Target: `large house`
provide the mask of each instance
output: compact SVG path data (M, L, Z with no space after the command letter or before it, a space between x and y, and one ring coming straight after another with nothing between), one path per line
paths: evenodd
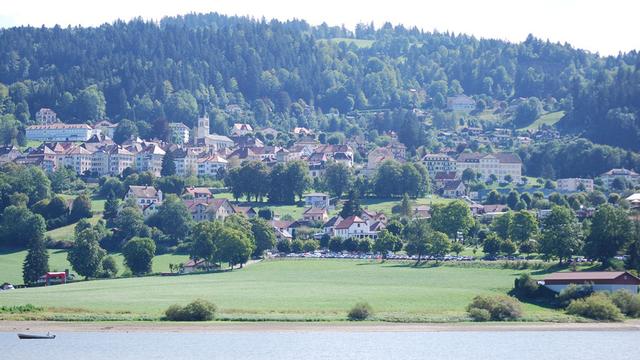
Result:
M56 113L52 110L48 108L41 108L35 115L36 122L39 124L52 124L57 122L58 121Z
M560 292L571 284L579 285L592 284L594 291L604 291L613 292L619 290L627 290L633 294L638 294L640 287L640 278L637 277L626 271L608 271L596 272L585 271L581 272L557 272L547 275L540 283L546 287L556 292Z
M87 141L95 132L88 124L73 124L53 123L55 124L35 125L31 125L26 128L26 136L27 140L42 141Z
M306 207L307 206L318 208L324 208L329 209L330 205L330 196L325 193L311 193L309 194L305 194L303 197Z
M422 158L422 162L425 166L432 177L439 172L456 172L456 160L449 156L445 154L427 154Z
M203 199L187 199L183 201L190 212L193 220L196 221L209 221L216 220L223 221L229 216L235 213L235 210L232 204L226 199L216 199L207 198Z
M557 180L557 190L565 192L575 192L580 190L583 191L590 192L594 191L594 183L593 179L583 178L564 178Z
M130 185L128 191L125 195L125 201L129 199L134 199L139 208L143 209L148 206L152 204L161 204L163 200L163 196L162 191L152 186L140 186Z
M333 228L333 235L342 239L353 238L376 238L379 230L379 222L370 223L357 216L353 215L346 218L336 224Z
M611 187L612 183L617 178L624 180L633 184L638 184L640 179L640 174L636 173L635 171L623 168L618 169L612 169L600 175L600 178L606 187Z
M162 161L166 153L158 144L152 143L147 144L143 144L141 151L137 152L135 159L135 167L138 172L148 171L156 176L160 176L160 174L162 167Z
M458 96L447 97L447 109L455 111L462 111L469 112L474 110L476 106L476 102L470 97L465 95L456 95Z
M188 144L190 137L190 130L187 126L182 123L169 123L168 125L170 133L170 139L172 143L179 144Z
M231 131L231 135L238 136L243 136L249 134L253 132L253 129L251 125L244 123L235 123L232 128Z
M491 154L469 153L461 153L456 160L456 168L457 176L460 177L465 169L472 169L476 174L480 174L483 181L488 181L493 174L499 180L504 180L509 175L514 182L520 182L522 177L522 161L516 154L510 153L495 153Z

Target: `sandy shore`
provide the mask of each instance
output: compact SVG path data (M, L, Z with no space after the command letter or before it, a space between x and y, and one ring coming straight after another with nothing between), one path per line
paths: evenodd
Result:
M241 331L256 332L320 332L324 331L339 332L432 332L455 331L640 331L640 321L630 321L622 323L462 323L440 324L354 323L343 322L309 323L258 322L254 323L224 322L196 323L146 322L58 322L36 321L0 321L0 332L152 332L237 332Z

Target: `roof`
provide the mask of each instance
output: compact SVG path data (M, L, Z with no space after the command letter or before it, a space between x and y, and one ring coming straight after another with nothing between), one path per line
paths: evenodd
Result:
M203 187L186 187L185 189L185 193L192 194L192 195L199 194L204 194L210 196L212 196L212 194L209 188Z
M303 214L306 215L322 215L328 212L326 210L325 208L321 208L311 207L306 210L305 210Z
M515 163L517 164L522 163L521 159L516 154L512 153L494 153L490 154L472 153L463 153L458 156L457 161L462 162L479 162L482 158L493 157L499 160L500 163Z
M618 169L614 168L602 174L601 176L637 176L640 175L632 170L629 170L624 168Z
M338 215L331 217L327 222L323 224L323 227L334 227L338 222L342 221L342 218Z
M346 218L338 224L335 228L336 229L348 229L352 224L357 223L366 223L364 220L357 216L353 215Z
M452 171L448 172L436 172L435 177L436 180L452 180L456 178L456 173L455 171Z
M582 271L578 272L556 272L548 275L543 279L546 281L579 281L602 280L613 280L618 278L623 275L629 276L635 279L640 283L640 278L637 277L625 271L611 271L593 272Z
M308 194L304 194L303 197L329 197L329 195L325 193L310 193Z
M461 184L464 186L463 182L460 180L455 180L453 181L449 181L444 184L444 190L456 190Z
M86 124L74 124L54 123L56 124L40 125L32 125L27 127L27 130L53 130L74 129L80 129L91 130L90 126Z
M151 198L156 197L159 190L152 186L142 186L130 185L129 187L129 191L132 192L135 197L142 198Z

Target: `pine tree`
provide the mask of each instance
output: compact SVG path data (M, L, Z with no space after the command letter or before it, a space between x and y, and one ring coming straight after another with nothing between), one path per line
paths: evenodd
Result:
M25 284L30 285L36 283L40 276L44 275L49 269L48 259L49 257L45 245L44 238L40 236L31 240L26 258L25 258L23 266L23 280Z
M340 214L341 218L346 218L353 215L359 216L362 211L357 193L353 190L351 190L348 195L348 199L344 204Z
M113 193L114 192L111 192L105 204L103 215L104 219L108 220L116 217L119 209L120 203L119 199L117 199Z
M162 163L161 172L161 176L171 176L176 174L176 166L174 160L173 154L171 152L167 152L163 158Z
M400 207L400 215L404 217L411 217L413 210L412 212L412 207L410 199L407 193L404 193Z

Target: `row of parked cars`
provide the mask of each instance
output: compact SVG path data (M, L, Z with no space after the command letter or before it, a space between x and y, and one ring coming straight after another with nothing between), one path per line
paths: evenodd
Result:
M320 251L313 251L315 252L293 253L286 254L282 253L275 253L270 255L273 257L300 258L316 258L339 259L382 259L381 255L377 253L358 253L342 252ZM422 256L422 260L453 261L472 261L477 259L472 256L461 256L447 255L438 257L430 256ZM399 254L389 253L386 259L395 260L418 260L417 256L411 256L404 254Z

